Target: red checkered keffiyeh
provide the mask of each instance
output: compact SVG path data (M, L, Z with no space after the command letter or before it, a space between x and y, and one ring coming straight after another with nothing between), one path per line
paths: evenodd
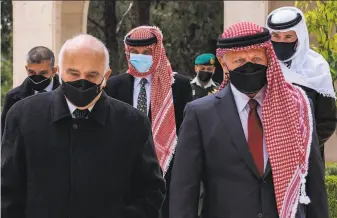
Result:
M158 159L161 167L165 175L171 161L177 141L175 116L172 89L171 87L174 81L172 68L166 56L166 53L162 42L163 36L159 28L150 26L140 26L130 31L126 36L130 36L131 39L145 39L153 37L153 33L157 39L157 43L147 46L152 49L153 54L153 64L147 73L140 73L134 68L130 62L130 47L125 42L125 51L129 66L128 73L136 77L145 77L152 73L151 99L151 113L153 138Z
M293 86L286 82L283 75L270 41L245 47L236 47L228 49L217 48L217 56L219 60L223 60L224 54L229 51L237 51L250 49L265 48L268 59L267 82L266 94L262 106L262 122L269 159L271 165L277 206L280 218L293 218L296 214L298 203L308 204L311 200L306 196L305 189L305 180L308 169L308 162L311 144L313 128L311 110L308 98L302 90ZM250 22L241 22L227 28L222 35L222 38L231 38L241 36L252 35L263 32L263 28ZM221 86L223 88L227 84L228 80L225 80Z

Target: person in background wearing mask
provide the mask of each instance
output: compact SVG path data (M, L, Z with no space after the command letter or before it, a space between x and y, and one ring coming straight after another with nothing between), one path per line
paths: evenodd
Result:
M59 70L62 83L60 87L53 92L43 93L21 101L15 104L8 113L1 149L1 214L3 218L24 218L28 217L41 218L59 218L72 217L77 218L90 217L157 218L165 195L165 184L154 149L150 123L145 115L132 107L109 97L102 90L111 72L109 68L109 52L102 42L92 36L84 34L68 40L62 47L59 54Z
M335 130L337 121L335 100L336 96L334 91L332 78L330 72L329 66L325 59L318 53L310 49L309 36L303 13L298 8L292 7L282 7L271 12L267 19L267 25L272 35L272 44L277 56L280 61L283 68L284 75L287 81L302 88L307 94L313 103L314 107L314 112L316 123L316 128L318 136L321 153L324 160L324 143L331 137Z
M169 187L170 175L171 169L170 164L173 157L173 153L175 149L178 132L183 119L183 112L186 104L192 100L192 92L189 79L185 76L173 73L170 63L167 57L163 43L163 36L159 28L150 26L141 26L131 30L124 38L126 56L129 68L127 72L110 78L107 83L106 91L109 96L130 104L147 115L152 123L152 129L155 147L160 164L165 176L168 191ZM162 218L168 218L168 200L169 196L167 194L162 211ZM130 128L136 128L131 125Z
M4 103L1 115L1 134L3 133L4 125L7 113L10 108L17 102L32 95L43 92L51 91L55 89L59 86L59 79L56 73L58 69L54 66L55 60L54 53L49 49L43 46L38 46L31 49L26 56L27 65L25 66L28 76L21 85L13 89L6 94L4 98Z
M224 81L224 88L216 93L194 101L186 105L184 121L181 128L172 173L170 200L170 218L197 218L200 180L204 182L205 192L204 207L202 215L206 218L220 217L243 218L259 217L274 218L328 218L328 210L327 195L325 187L323 163L319 152L318 143L309 101L304 91L286 82L282 74L279 62L276 57L270 40L271 36L268 30L250 22L241 22L228 27L218 40L217 58L222 66L224 72L229 72L230 82Z
M219 85L215 83L212 79L212 77L215 71L215 57L213 54L205 53L207 54L202 54L198 56L195 60L195 71L197 75L196 76L191 82L192 89L193 93L193 100L203 97L204 97L216 91L217 90Z

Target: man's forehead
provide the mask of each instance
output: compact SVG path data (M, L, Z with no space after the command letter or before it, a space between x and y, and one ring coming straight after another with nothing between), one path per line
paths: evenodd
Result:
M149 50L153 50L149 47L145 46L136 46L138 47L134 46L130 46L129 49L132 50L140 51Z
M231 57L243 56L248 55L261 54L265 54L265 48L258 48L254 49L249 49L241 51L230 51L226 53L226 56Z
M207 68L212 67L214 67L214 65L196 65L199 67Z
M51 60L42 60L38 63L27 63L27 67L30 68L36 68L34 69L43 68L49 68L51 64Z
M287 31L281 31L283 32L279 31L273 31L272 34L275 35L297 35L295 31L294 30L291 30Z

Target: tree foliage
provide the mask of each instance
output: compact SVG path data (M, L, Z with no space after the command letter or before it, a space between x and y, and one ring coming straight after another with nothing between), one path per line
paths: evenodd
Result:
M194 69L194 59L201 53L209 52L214 54L216 47L216 41L223 29L223 2L211 2L213 3L198 1L194 2L188 1L159 1L147 0L145 1L116 1L116 8L115 10L117 23L122 25L117 25L117 30L118 64L112 64L111 67L117 69L118 72L125 72L127 69L123 40L128 31L137 26L145 24L153 25L157 26L161 29L164 36L164 44L170 61L174 71L187 75L192 76ZM99 16L103 14L104 6L104 1L95 1L90 2L89 15L99 23ZM100 38L103 42L107 42L101 29L88 20L88 33ZM222 71L219 65L215 76L218 81L222 81ZM128 11L131 3L132 9Z
M337 75L337 35L336 31L337 25L337 1L297 1L296 5L304 11L305 16L308 29L311 35L315 37L317 41L317 45L312 45L311 47L320 54L326 59L330 66L332 76L336 81Z
M1 4L1 105L3 105L3 102L5 94L12 88L12 76L13 78L12 71L12 1L10 0L2 0L0 4Z

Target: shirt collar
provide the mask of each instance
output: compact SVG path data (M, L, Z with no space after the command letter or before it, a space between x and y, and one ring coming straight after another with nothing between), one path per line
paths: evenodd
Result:
M145 77L134 77L134 87L138 86L140 84L141 80L141 79L146 78L148 82L146 83L150 85L151 85L152 79L152 74L149 75Z
M65 97L70 113L70 114L74 114L72 113L78 108L73 104L66 98ZM95 105L96 104L93 105L87 109L90 111L91 113L92 110Z
M208 83L203 87L200 83L198 77L196 76L191 82L191 84L195 84L194 83L199 86L205 88L205 89L208 88L212 86L216 86L216 85L212 79L210 79Z
M245 108L248 103L250 99L247 95L238 91L234 85L230 83L230 84L234 98L237 108L238 111L240 112ZM266 86L264 86L254 97L254 99L258 102L261 107L265 96L265 94Z

